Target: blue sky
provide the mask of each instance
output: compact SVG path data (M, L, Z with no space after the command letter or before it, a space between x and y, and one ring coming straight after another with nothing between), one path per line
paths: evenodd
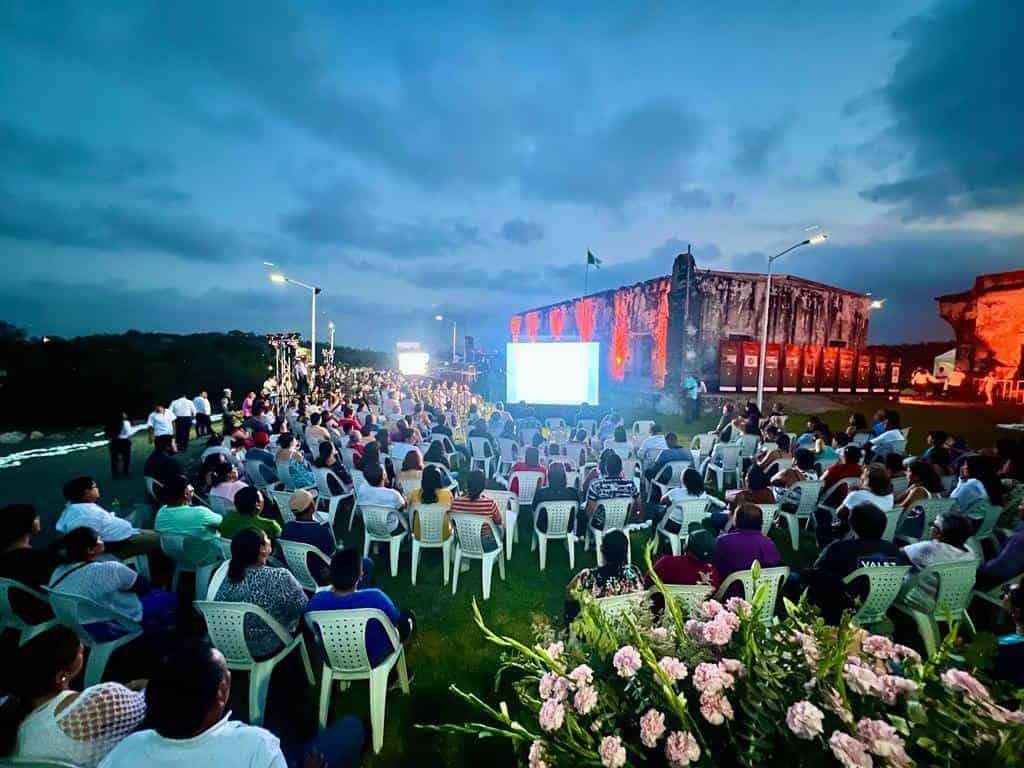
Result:
M765 255L804 237L815 224L832 237L828 246L795 252L779 265L786 272L889 298L872 320L872 342L951 338L932 297L968 287L978 273L1019 267L1024 243L1024 100L1022 92L1024 4L1002 1L647 3L354 4L335 2L94 2L9 2L0 7L0 180L0 318L23 325L34 335L145 330L305 330L309 309L300 290L270 284L263 261L323 288L321 321L334 320L343 343L387 349L397 340L438 340L438 311L486 341L502 340L509 313L582 293L584 255L588 247L605 261L591 289L626 284L669 272L673 255L690 243L702 268L761 270Z

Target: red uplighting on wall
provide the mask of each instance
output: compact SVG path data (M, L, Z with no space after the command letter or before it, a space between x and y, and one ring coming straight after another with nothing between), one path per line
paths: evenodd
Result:
M522 318L518 315L510 317L510 329L513 343L518 343L519 341Z
M532 311L525 314L525 329L530 342L536 342L540 325L540 313L537 311Z
M594 334L595 318L594 303L592 298L584 298L575 302L574 311L578 334L581 342L589 342L593 340Z
M624 292L620 291L614 294L614 321L611 345L611 376L613 380L621 382L624 378L626 361L628 357L629 332L628 296Z
M668 291L664 290L660 294L653 336L653 342L651 356L651 369L654 386L660 388L664 386L667 373L667 344L669 312L668 297Z
M557 306L551 308L548 312L548 318L551 336L556 340L560 340L563 332L566 319L567 311L564 306Z

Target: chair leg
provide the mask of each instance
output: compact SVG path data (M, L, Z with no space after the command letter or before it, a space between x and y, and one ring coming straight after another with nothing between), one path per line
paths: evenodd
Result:
M310 685L315 685L315 680L310 658L305 640L304 638L298 645L307 679Z
M502 581L505 581L506 577L504 560L499 553L496 559L497 559L499 568L499 573Z
M90 648L87 661L85 673L84 683L86 687L95 685L101 682L105 668L115 648L107 644L101 644Z
M576 537L569 533L566 538L570 566L570 570L575 570L574 560L575 562L575 549Z
M595 529L593 532L594 544L597 560L597 566L600 567L604 565L604 560L602 552L603 532Z
M370 710L373 748L375 754L380 752L383 745L384 729L386 714L387 674L388 670L384 668L379 668L370 673Z
M273 666L269 665L256 664L250 672L249 699L249 722L253 725L262 725L264 717L264 712Z
M319 711L319 727L321 730L325 728L329 711L330 701L333 684L332 674L330 668L325 664L322 669Z
M214 567L213 565L203 565L197 567L195 573L195 592L197 596L202 595L209 599L208 590Z
M489 599L490 595L494 563L493 559L484 557L481 562L483 597L485 601Z
M799 548L799 534L798 521L795 515L791 513L787 513L785 517L791 540L792 547L795 553Z
M369 556L371 542L370 537L368 532L364 532L364 540L363 557L365 558Z
M410 686L404 649L402 649L399 654L396 664L399 683L403 693L408 694L410 693Z
M452 594L456 595L461 565L462 556L461 549L456 545L455 551L453 568L451 577L452 583Z
M412 542L411 551L411 584L415 587L420 554L420 548L419 541L414 538Z
M544 571L546 566L547 544L547 539L546 535L538 535L539 558L540 564L540 570Z
M442 547L442 558L443 580L443 585L447 586L449 582L450 576L451 561L452 553L451 538L449 538Z
M390 543L390 553L391 575L393 578L397 576L399 563L400 552L402 539L400 538L392 537Z

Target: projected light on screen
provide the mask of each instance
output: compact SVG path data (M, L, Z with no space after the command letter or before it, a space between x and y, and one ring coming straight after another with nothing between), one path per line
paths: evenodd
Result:
M599 344L595 342L585 343L507 343L507 380L506 401L510 403L522 401L539 404L578 405L583 402L595 405L599 403Z
M404 375L426 375L428 366L429 354L425 352L399 352L398 357L399 370Z

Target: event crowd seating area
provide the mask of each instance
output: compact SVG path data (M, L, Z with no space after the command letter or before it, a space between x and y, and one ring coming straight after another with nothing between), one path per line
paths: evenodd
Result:
M1024 530L1016 525L1024 496L1024 452L1016 443L972 447L956 436L931 431L920 456L907 455L909 427L896 411L851 415L847 430L835 432L817 418L796 425L778 406L763 414L752 404L725 402L715 429L689 436L666 431L655 418L633 420L585 406L542 418L530 406L485 402L465 385L342 366L327 370L311 394L250 393L237 408L225 390L220 428L215 433L205 392L191 410L178 399L146 420L153 446L139 479L152 503L129 520L104 507L96 478L61 478L65 500L51 547L32 546L42 523L28 500L5 499L0 516L0 617L10 649L3 679L2 756L13 764L48 765L356 765L390 739L428 738L388 730L387 703L417 684L406 663L406 649L417 637L416 603L400 606L375 584L383 572L418 584L424 562L440 562L444 587L498 604L512 559L534 562L538 573L565 557L575 573L565 592L564 615L548 617L570 644L584 598L612 615L661 608L661 584L691 613L706 599L751 598L762 588L761 621L777 621L783 598L806 599L830 625L847 613L857 625L885 634L899 633L924 656L935 653L952 625L969 635L980 625L1001 634L991 678L1024 684ZM318 723L308 734L272 733L262 727L274 670L285 663L318 692ZM368 698L370 718L331 717L332 691ZM114 658L134 650L148 667L143 680L110 680ZM245 720L227 719L232 676L248 691ZM129 425L110 433L113 472L122 454ZM195 461L184 462L178 445L192 439L205 443Z

